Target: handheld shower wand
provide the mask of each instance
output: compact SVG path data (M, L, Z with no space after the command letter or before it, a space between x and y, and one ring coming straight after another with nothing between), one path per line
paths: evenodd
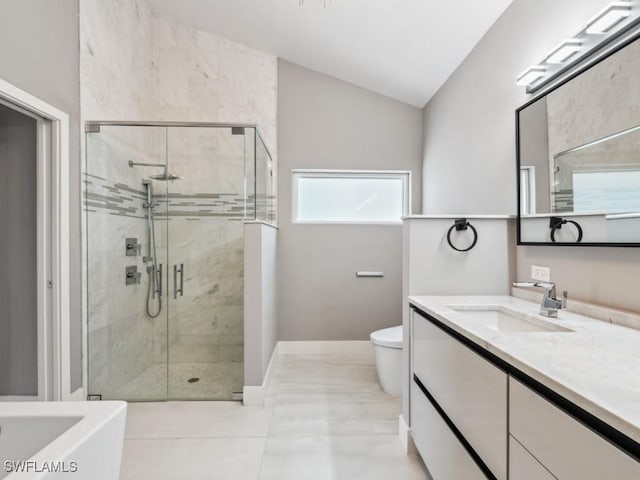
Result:
M162 264L158 265L157 260L155 229L154 215L153 211L155 207L153 200L153 186L151 180L145 178L142 183L146 189L147 196L147 200L144 206L147 210L147 229L148 235L147 250L147 254L143 259L144 262L152 262L147 267L147 271L149 278L147 293L146 311L149 317L156 318L160 315L162 308ZM158 300L157 312L152 310L152 300L155 300L157 294Z

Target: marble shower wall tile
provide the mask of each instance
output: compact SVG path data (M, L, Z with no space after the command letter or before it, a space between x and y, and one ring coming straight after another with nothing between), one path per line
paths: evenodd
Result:
M636 41L614 55L548 95L547 100L549 151L551 159L555 154L640 124L640 92L634 86L640 73L640 41Z
M151 13L149 5L143 0L81 0L80 5L80 55L81 89L81 115L84 120L148 120L153 118L153 98L148 94L152 76Z
M156 118L162 120L203 121L237 123L255 123L261 128L270 151L274 156L277 143L277 58L211 33L197 30L168 16L151 13L152 47L152 81Z

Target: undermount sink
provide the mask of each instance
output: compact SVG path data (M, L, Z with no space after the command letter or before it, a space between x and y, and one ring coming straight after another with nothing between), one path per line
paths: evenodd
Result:
M573 330L542 319L538 317L509 309L503 306L498 306L492 305L482 306L448 305L449 308L459 313L466 318L475 322L488 329L499 332L573 332Z

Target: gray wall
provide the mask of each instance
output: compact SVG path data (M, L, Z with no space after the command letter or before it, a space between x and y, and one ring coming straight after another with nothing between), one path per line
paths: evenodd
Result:
M0 328L0 395L38 395L37 308L33 293L37 286L37 141L36 120L0 104L0 217L2 224L0 231Z
M516 213L514 111L530 97L515 82L515 77L529 65L539 60L563 39L579 31L596 12L608 4L610 0L515 0L424 109L424 213ZM557 247L518 247L517 252L517 277L525 279L529 277L531 264L550 265L552 279L573 298L626 309L640 310L640 298L637 294L637 281L640 274L640 249Z
M401 324L402 226L350 225L293 225L291 219L291 170L298 168L323 169L391 169L412 171L413 211L420 211L421 143L421 111L416 108L308 69L280 60L279 64L278 117L279 152L278 195L278 218L279 340L363 340L375 329ZM356 270L383 270L385 278L356 279Z
M0 0L0 77L70 115L70 197L71 263L70 267L71 281L71 385L73 391L82 385L81 279L80 186L80 144L79 49L78 0Z

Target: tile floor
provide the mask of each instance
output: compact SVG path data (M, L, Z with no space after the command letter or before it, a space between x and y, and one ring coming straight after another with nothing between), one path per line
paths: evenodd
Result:
M322 354L278 354L274 363L265 407L244 407L236 402L191 402L131 403L129 407L121 479L258 480L371 480L384 479L423 480L428 478L418 458L403 453L397 434L398 416L401 408L399 399L393 399L379 389L370 347Z

